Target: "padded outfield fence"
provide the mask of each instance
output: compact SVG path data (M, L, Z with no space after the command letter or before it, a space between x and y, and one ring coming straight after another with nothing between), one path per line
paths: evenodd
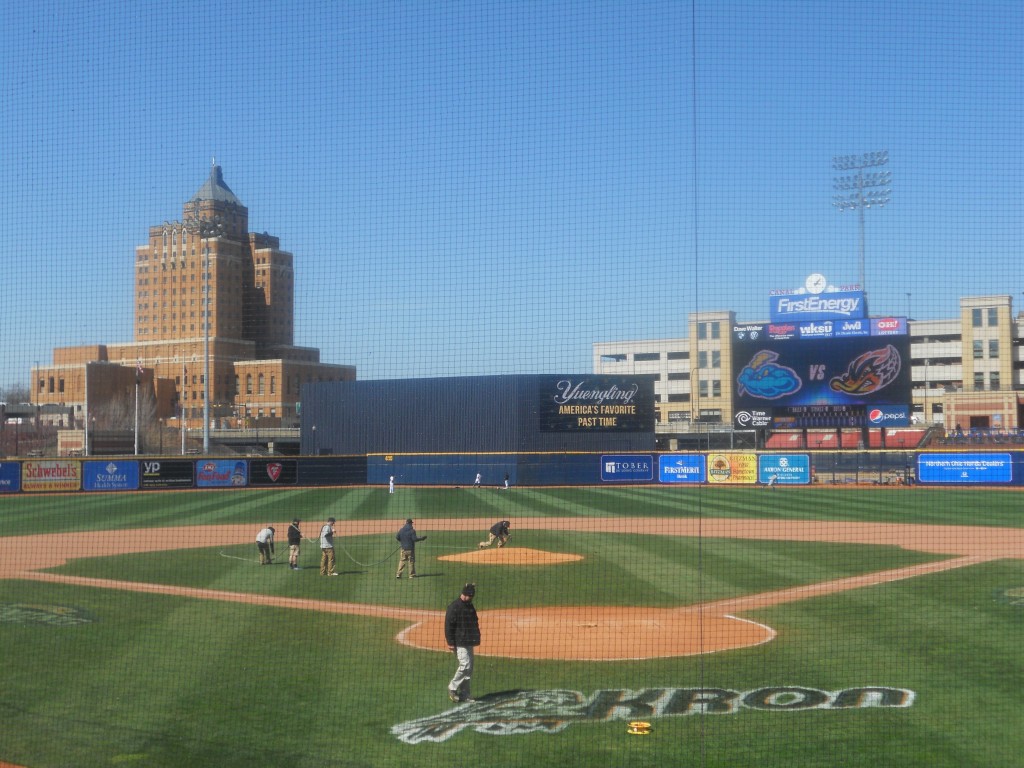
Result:
M211 489L215 488L389 485L392 481L400 486L517 487L620 485L796 486L853 484L1003 487L1024 485L1024 451L953 452L880 451L862 452L761 452L727 451L706 453L524 454L389 454L328 457L192 458L168 457L81 459L35 459L0 463L0 493Z

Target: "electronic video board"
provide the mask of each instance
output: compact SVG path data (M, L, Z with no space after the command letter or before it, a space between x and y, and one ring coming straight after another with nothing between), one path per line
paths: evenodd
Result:
M772 428L825 428L871 426L906 426L909 422L912 391L909 336L888 331L885 325L873 335L839 335L832 323L789 323L736 325L732 332L733 396L733 412L770 414Z

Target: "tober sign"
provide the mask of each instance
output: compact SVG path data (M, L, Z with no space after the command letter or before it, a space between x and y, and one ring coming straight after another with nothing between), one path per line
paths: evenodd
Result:
M653 376L576 376L540 377L538 399L539 403L540 431L602 431L646 432L654 430L654 415Z

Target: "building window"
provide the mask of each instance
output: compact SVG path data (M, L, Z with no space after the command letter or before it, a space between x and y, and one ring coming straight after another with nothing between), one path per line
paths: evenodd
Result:
M689 352L683 351L669 351L666 356L668 360L678 360L689 359Z
M258 373L258 395L265 395L265 377L263 373Z
M272 375L270 378L270 394L276 394L276 377Z
M1000 375L998 371L993 371L989 373L989 385L990 390L994 391L998 391L1000 388Z
M974 374L974 391L980 391L984 389L984 372L977 372L977 370Z
M667 381L684 381L690 379L690 374L687 372L671 372L667 374Z
M972 326L976 328L982 327L982 310L979 308L973 308L972 311Z
M697 323L697 337L702 340L707 338L707 323Z
M973 340L973 360L979 360L983 359L983 340Z
M713 350L711 354L711 368L721 368L721 352L717 350Z
M708 397L708 383L705 379L699 382L699 393L700 397Z
M246 395L253 395L253 387L252 374L246 374Z
M995 359L999 358L999 343L998 339L990 339L988 343L988 349L989 357Z
M698 354L698 369L703 369L707 368L708 358L706 351L699 351Z
M996 327L998 324L998 313L997 308L988 308L988 325L991 327Z
M711 339L720 339L720 325L717 321L712 323L710 323L711 329Z
M690 402L690 393L683 393L681 394L669 394L667 400L667 401L671 403L676 402Z
M634 361L638 362L653 361L658 361L660 358L660 353L655 352L653 353L634 353Z

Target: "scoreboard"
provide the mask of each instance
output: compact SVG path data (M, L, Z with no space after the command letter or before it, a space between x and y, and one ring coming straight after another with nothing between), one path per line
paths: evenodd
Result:
M735 325L732 331L733 406L735 425L780 428L829 428L875 426L905 426L910 423L912 392L909 339L905 318L872 318L858 321L855 329L852 322L814 321Z

